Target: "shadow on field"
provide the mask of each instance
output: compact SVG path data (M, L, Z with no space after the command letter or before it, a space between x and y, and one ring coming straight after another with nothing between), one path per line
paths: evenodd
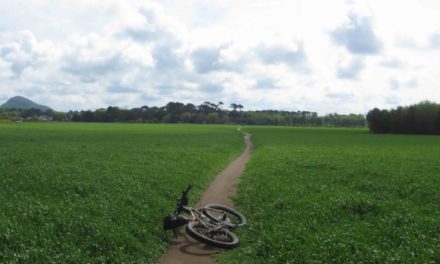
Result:
M179 249L179 251L185 254L196 256L210 256L217 253L221 252L221 249L209 246L194 239L187 234L182 227L182 229L178 231L178 236L177 238L173 238L170 244L175 247Z

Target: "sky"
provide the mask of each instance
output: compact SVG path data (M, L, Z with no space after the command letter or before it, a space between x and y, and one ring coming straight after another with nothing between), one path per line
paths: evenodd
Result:
M171 101L199 104L205 101L243 104L245 110L261 110L266 109L315 111L322 115L330 113L366 113L374 107L388 108L417 103L423 100L440 101L440 1L434 0L331 0L239 0L163 0L159 1L79 0L0 0L0 103L17 94L60 111L96 109L111 105L126 108L144 106L161 106Z

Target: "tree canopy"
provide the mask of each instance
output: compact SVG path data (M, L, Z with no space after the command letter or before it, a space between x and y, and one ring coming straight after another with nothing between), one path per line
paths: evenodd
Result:
M21 109L0 110L0 119L23 120L45 120L83 122L127 122L150 123L186 123L209 124L238 124L261 125L308 126L343 127L366 127L366 121L365 116L353 114L348 115L332 114L320 116L315 112L305 111L284 111L272 110L246 111L244 106L239 103L231 103L228 110L223 102L215 103L206 101L199 105L190 103L170 102L161 107L145 105L130 109L125 109L115 106L111 106L94 110L70 111L66 113L52 111L42 111L37 109L19 110Z
M406 106L400 106L394 109L388 110L382 110L375 108L369 111L367 115L368 126L369 126L371 132L376 133L392 133L415 134L440 134L440 104L428 101L424 101L417 104Z

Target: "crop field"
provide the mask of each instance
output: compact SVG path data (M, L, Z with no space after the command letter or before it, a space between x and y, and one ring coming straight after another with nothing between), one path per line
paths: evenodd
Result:
M20 124L0 124L0 263L90 263L123 262L154 263L167 247L171 235L162 231L161 219L174 208L175 200L188 183L193 183L197 186L191 196L191 202L195 202L209 181L243 149L242 135L232 126L160 125L39 123L24 123Z
M369 134L366 130L332 129L245 127L244 130L253 134L255 152L239 185L239 191L235 199L238 209L246 215L249 225L237 231L242 245L235 250L225 252L219 258L224 263L440 263L440 137L431 136L383 135Z
M191 196L191 203L195 202L209 181L243 149L242 135L232 126L109 124L35 123L0 124L0 263L87 263L120 262L154 263L167 247L171 234L162 232L161 218L173 209L177 197L189 182L197 185ZM362 129L337 129L258 127L242 127L246 131L252 133L255 151L239 185L239 191L235 199L237 207L248 218L248 225L237 230L242 246L218 256L222 263L390 263L440 263L440 136L373 135Z

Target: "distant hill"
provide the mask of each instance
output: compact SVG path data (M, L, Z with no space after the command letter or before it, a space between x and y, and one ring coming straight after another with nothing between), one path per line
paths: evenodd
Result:
M0 108L5 109L39 109L43 111L50 110L51 108L47 106L38 104L24 97L20 96L16 96L11 98L6 102L4 104L0 105Z

